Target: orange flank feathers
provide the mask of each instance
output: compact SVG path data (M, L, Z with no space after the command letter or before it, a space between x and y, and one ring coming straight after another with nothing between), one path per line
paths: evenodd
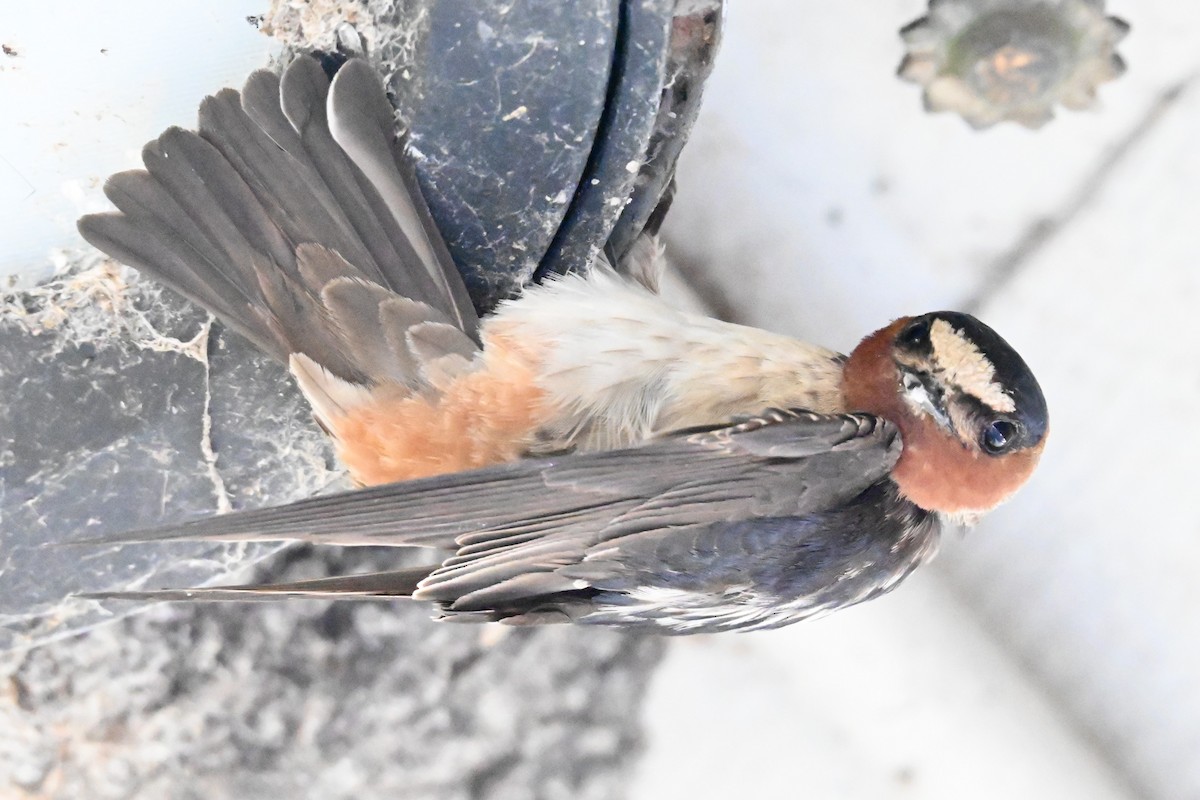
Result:
M440 393L405 397L385 396L349 410L347 414L330 422L339 445L339 457L361 485L375 485L471 469L513 460L521 456L530 443L533 433L544 418L544 392L536 385L534 369L527 351L502 335L485 336L484 367L463 375L444 385Z

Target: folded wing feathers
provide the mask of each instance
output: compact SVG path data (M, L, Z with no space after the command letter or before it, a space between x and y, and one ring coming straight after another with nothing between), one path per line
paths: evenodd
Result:
M356 599L366 600L393 597L406 597L412 594L420 580L428 574L432 567L414 567L405 569L322 578L275 584L259 584L148 591L128 591L93 593L79 595L87 599L110 600L156 601L185 600L250 602L275 600L286 597Z
M780 459L746 453L736 446L714 447L689 435L655 440L641 447L525 461L303 500L284 506L213 517L113 541L210 540L301 540L323 543L455 547L463 557L482 557L523 542L534 542L544 534L569 538L586 529L598 536L611 527L627 530L638 509L661 524L665 496L679 501L683 516L673 522L691 524L746 511L764 513L763 500L779 503L782 510L799 510L788 504L821 502L817 496L798 496L796 489L803 476L824 475L824 461L835 475L847 463L856 467L823 487L826 494L856 493L886 474L898 456L898 442L890 425L859 428L852 447L824 426L803 418L772 424L780 441L821 438L832 446L801 457ZM296 357L306 370L312 363Z

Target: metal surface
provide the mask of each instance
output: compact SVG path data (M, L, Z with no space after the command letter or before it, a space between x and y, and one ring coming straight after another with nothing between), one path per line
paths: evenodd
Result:
M675 161L698 111L702 85L712 66L721 25L721 0L597 0L568 4L548 0L504 6L456 1L411 0L377 21L388 41L376 54L394 72L389 84L405 124L424 191L481 311L518 291L530 279L587 268L607 242L616 257L624 254L657 206L673 176Z

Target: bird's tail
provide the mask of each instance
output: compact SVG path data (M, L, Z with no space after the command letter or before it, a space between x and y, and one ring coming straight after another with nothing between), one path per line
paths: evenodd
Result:
M200 108L197 132L172 127L143 149L144 169L115 174L104 189L119 211L85 216L78 224L83 237L102 251L152 276L201 305L291 369L323 424L376 393L412 394L468 366L478 348L478 318L462 280L434 224L394 129L394 113L378 77L365 61L351 60L330 81L315 60L301 57L280 76L264 70L251 74L241 94L229 88L205 99Z

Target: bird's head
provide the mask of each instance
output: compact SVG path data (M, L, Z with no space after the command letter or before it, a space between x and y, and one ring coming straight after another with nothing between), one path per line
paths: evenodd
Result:
M869 412L890 420L901 430L904 448L892 476L902 493L923 509L967 517L990 510L1010 496L1029 478L1039 459L1048 433L1048 411L1040 386L1019 354L996 332L968 314L944 311L902 318L865 338L852 353L845 367L843 388L848 410Z

